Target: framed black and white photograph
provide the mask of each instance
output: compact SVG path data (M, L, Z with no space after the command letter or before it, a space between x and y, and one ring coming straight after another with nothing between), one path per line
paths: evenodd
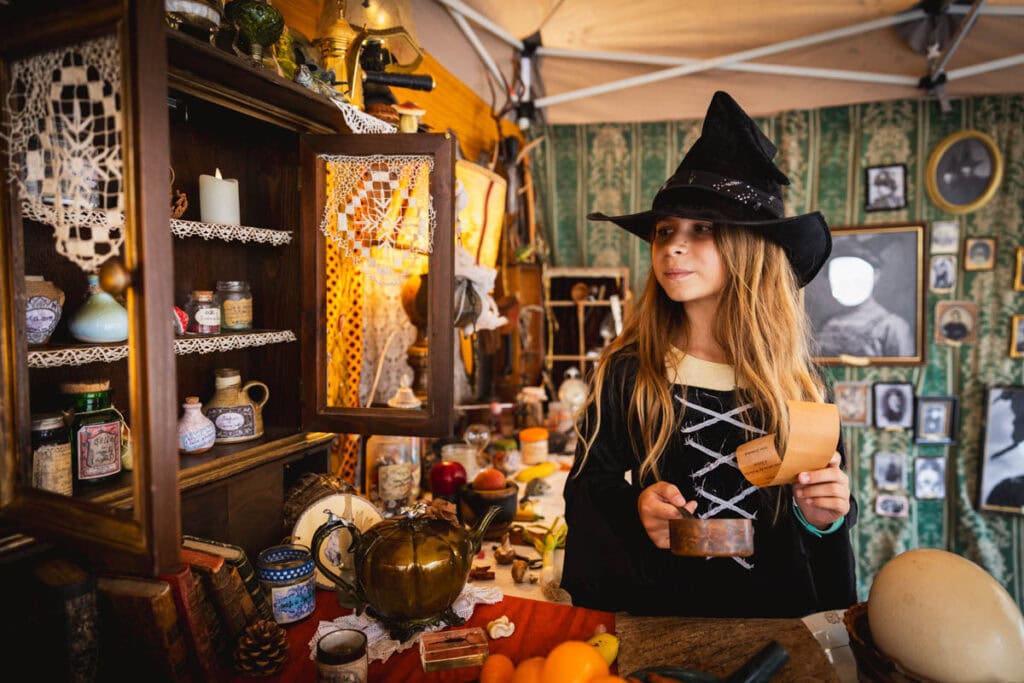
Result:
M924 363L924 289L926 285L924 253L924 223L898 225L846 227L832 229L833 251L817 276L805 287L804 303L814 334L814 353L816 361L825 365L864 364L865 360L876 365L911 365Z
M1018 247L1016 251L1014 277L1013 287L1015 291L1024 291L1024 247Z
M993 386L986 389L986 410L979 497L981 509L1012 512L1024 515L1024 386Z
M957 254L959 251L960 229L959 221L955 220L943 220L931 222L931 233L930 252L933 254Z
M897 517L905 518L909 517L909 501L906 495L878 494L875 501L875 513L880 516Z
M936 255L931 257L930 262L930 280L929 288L932 292L939 293L947 293L953 291L956 283L957 263L957 257L954 255Z
M996 242L994 238L987 237L965 239L963 261L965 271L982 271L991 270L995 267L996 251Z
M874 465L874 479L877 489L885 491L897 491L906 489L906 465L907 457L906 453L900 452L880 451L875 454Z
M1024 315L1012 315L1011 320L1010 345L1009 356L1013 358L1024 358Z
M848 427L860 427L871 426L871 416L870 383L862 381L840 381L833 384L835 403L838 409L842 425Z
M865 211L882 211L900 209L906 207L906 166L902 164L869 167L865 169Z
M911 383L874 383L873 388L874 422L875 427L881 429L911 429L913 425L914 412L913 389Z
M1003 168L1002 156L993 138L977 130L963 130L949 135L936 146L929 156L926 168L926 186L929 197L936 206L949 213L962 214L977 210L992 198L1002 178Z
M925 444L947 444L956 441L958 420L958 398L954 396L924 396L918 398L915 412L916 418L914 437L916 443Z
M914 462L915 481L914 496L919 499L940 499L945 498L945 459L941 457L917 457Z
M977 328L978 310L976 302L963 300L937 302L935 312L935 343L943 345L957 346L966 343L974 343L977 338Z

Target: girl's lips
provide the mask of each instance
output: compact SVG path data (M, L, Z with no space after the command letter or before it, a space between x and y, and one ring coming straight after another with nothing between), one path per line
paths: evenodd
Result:
M665 272L666 277L673 279L680 279L685 277L693 273L693 271L686 270L682 269L670 269Z

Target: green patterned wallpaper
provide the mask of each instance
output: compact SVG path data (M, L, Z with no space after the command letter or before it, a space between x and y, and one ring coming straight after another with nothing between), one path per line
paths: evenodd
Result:
M1012 290L1016 249L1024 240L1024 94L953 100L951 112L942 114L937 103L909 100L784 113L758 122L779 147L778 163L792 180L786 195L787 214L821 210L832 226L954 219L930 203L923 182L929 153L945 136L962 129L977 129L993 136L1004 158L1004 179L995 197L979 210L959 217L962 237L991 236L997 239L997 262L993 271L964 272L960 261L955 292L926 296L926 365L898 367L831 367L828 372L832 381L911 381L917 395L958 395L961 400L960 438L952 446L914 445L910 432L845 427L844 440L851 458L851 481L862 512L853 540L858 559L859 599L866 599L874 576L886 561L904 550L921 547L946 548L983 565L1024 608L1024 517L977 510L981 443L984 433L984 389L991 384L1024 384L1024 361L1008 358L1010 316L1024 311L1024 293ZM538 132L547 138L534 154L533 163L542 226L549 242L552 266L629 266L635 292L643 285L649 264L647 244L609 223L588 223L585 213L597 210L612 214L643 210L699 134L700 120L649 123L554 126ZM911 512L907 519L875 515L873 506L877 492L872 474L873 455L879 451L902 451L910 456L906 489ZM958 348L933 344L932 317L937 300L970 298L980 307L979 342ZM899 210L865 213L863 179L865 167L899 162L907 166L907 208ZM938 501L914 498L913 459L921 456L947 458L947 497Z

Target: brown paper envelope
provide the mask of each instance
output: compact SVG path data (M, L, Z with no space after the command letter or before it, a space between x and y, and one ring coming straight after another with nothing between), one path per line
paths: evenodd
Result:
M745 478L756 486L761 487L795 483L798 473L825 468L838 445L840 425L838 409L834 404L803 401L786 401L790 417L790 431L786 453L781 458L775 449L775 434L766 435L743 444L737 448L736 455L738 465Z

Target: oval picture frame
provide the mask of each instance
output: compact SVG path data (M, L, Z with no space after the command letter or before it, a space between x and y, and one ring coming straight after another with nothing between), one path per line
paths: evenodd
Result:
M962 214L977 210L993 197L1001 181L1003 172L1003 158L993 138L985 133L975 130L962 130L947 136L933 150L928 159L926 175L926 186L929 197L936 206L949 213Z

